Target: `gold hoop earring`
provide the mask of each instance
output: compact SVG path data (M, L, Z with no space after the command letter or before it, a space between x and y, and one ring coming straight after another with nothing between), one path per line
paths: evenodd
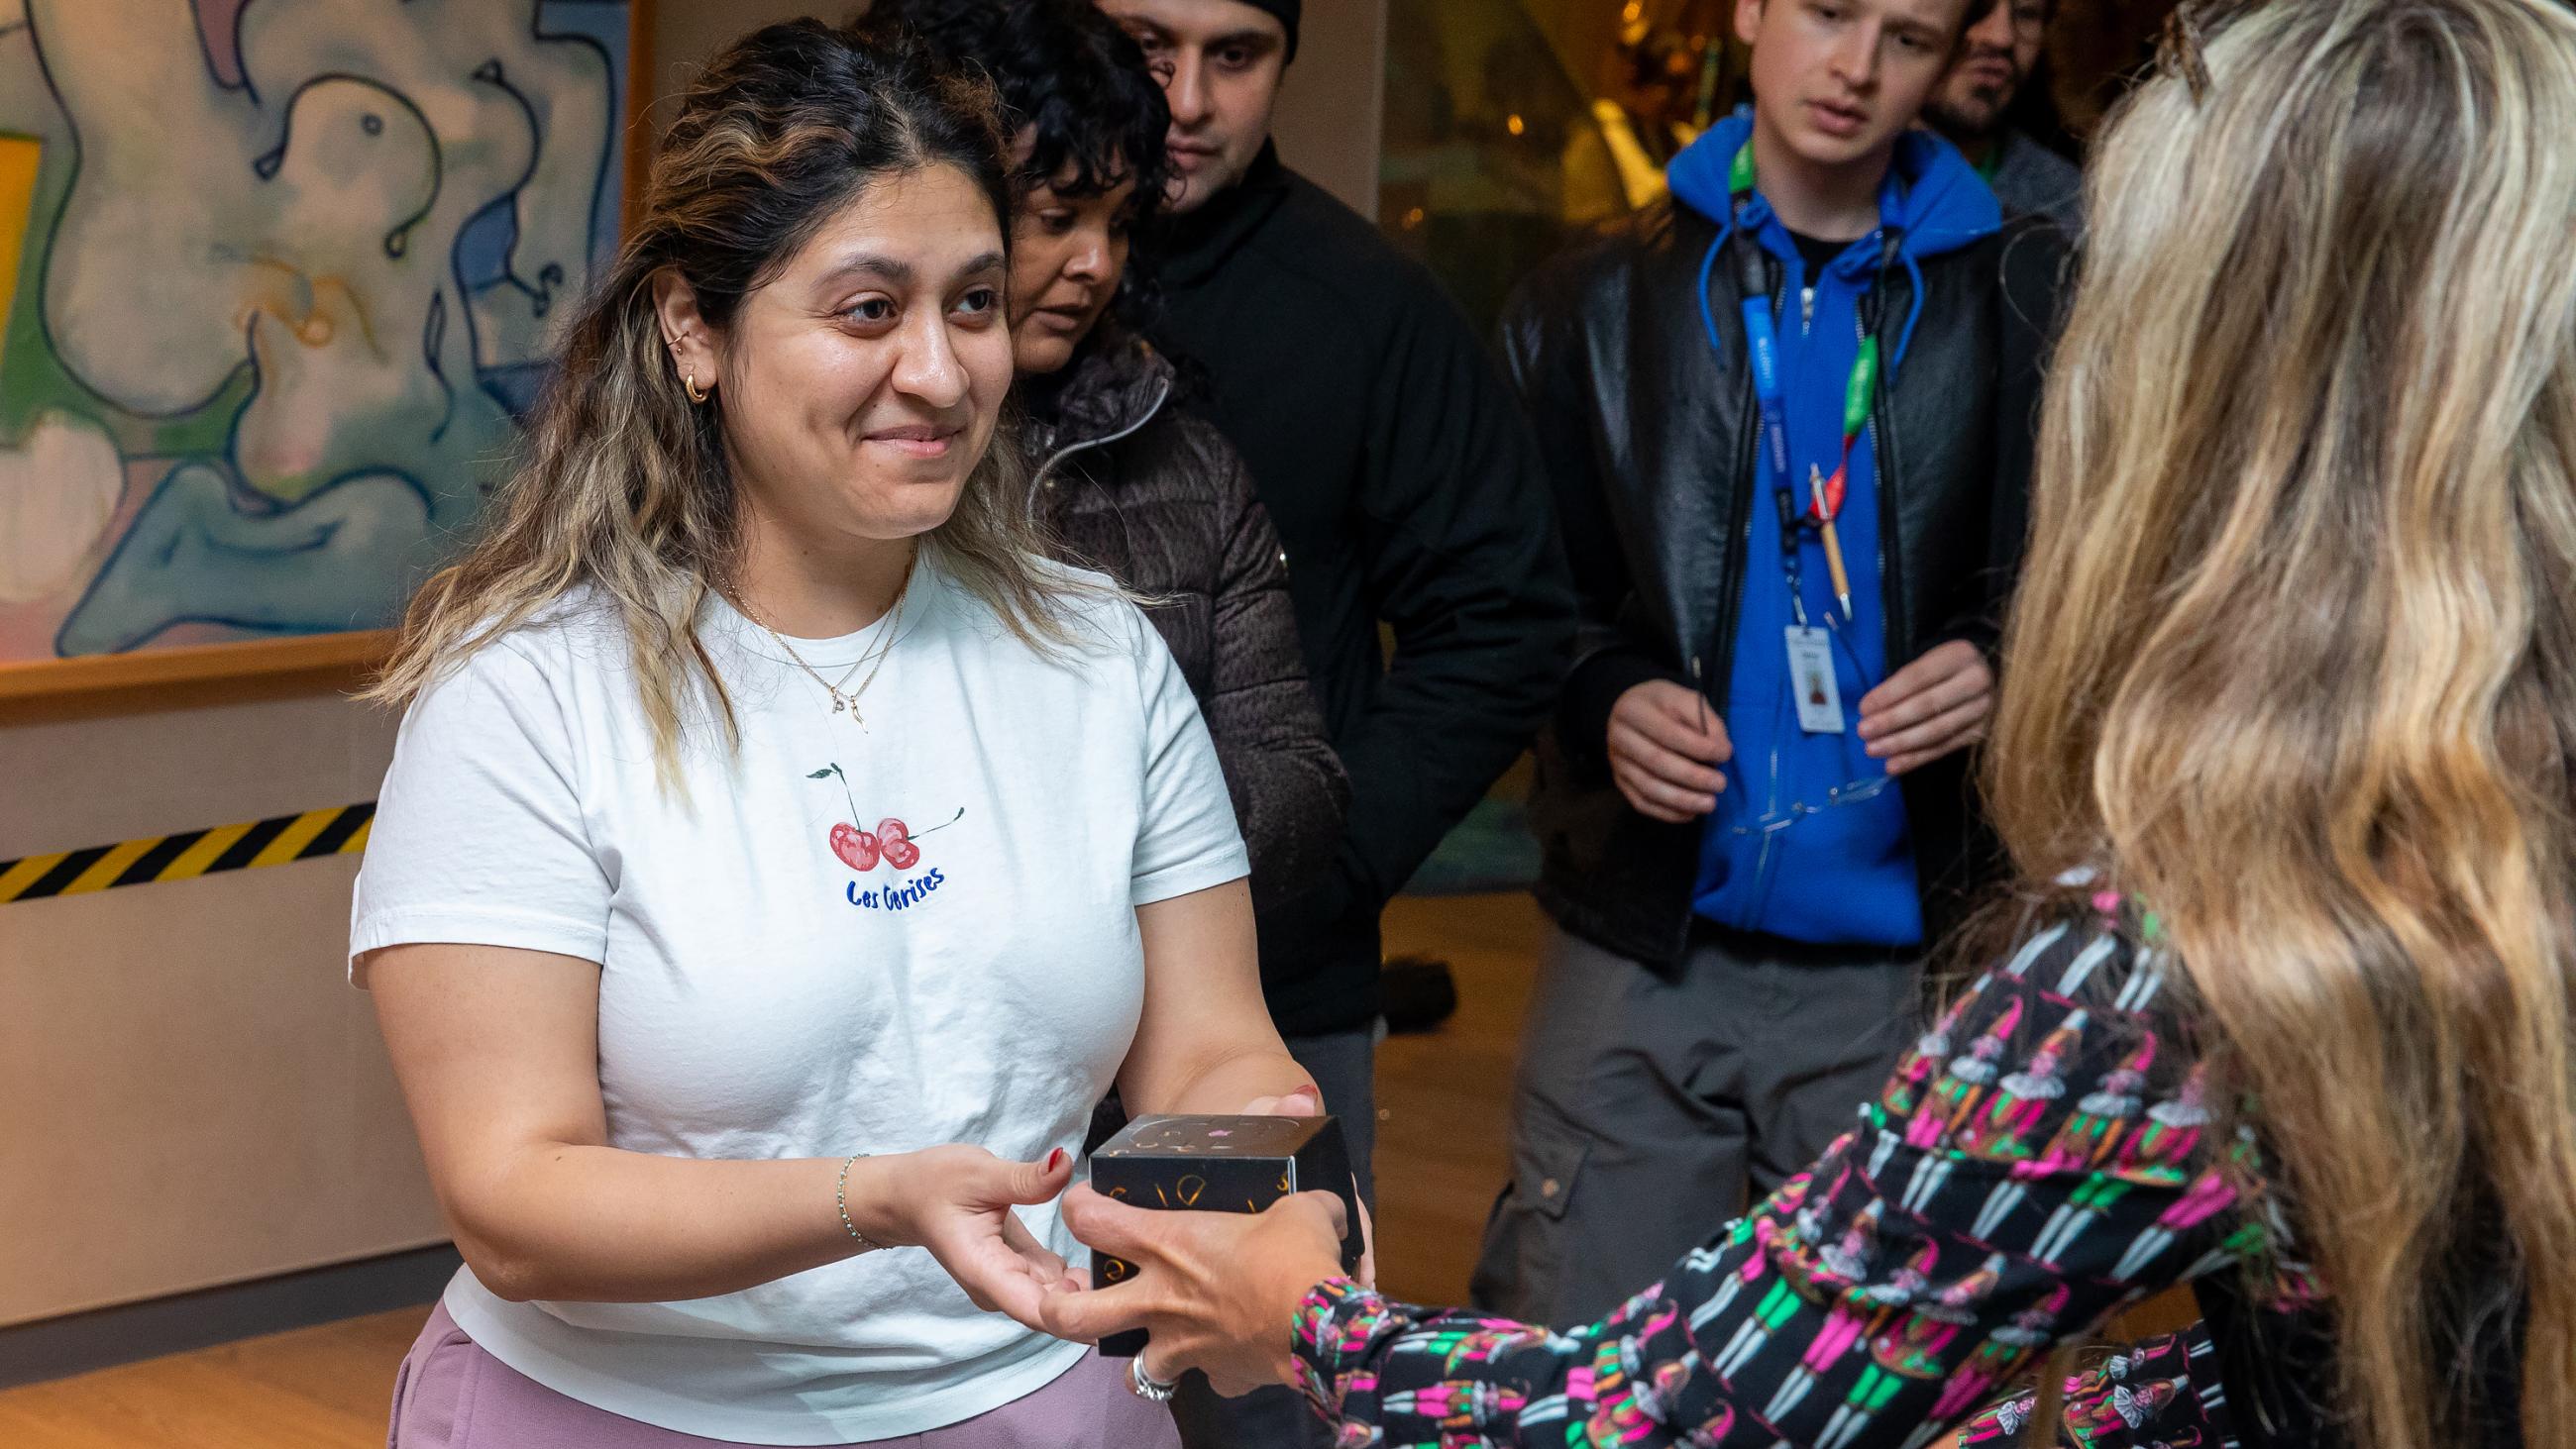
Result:
M684 387L692 404L704 404L711 394L700 389L695 382L693 370L684 371Z

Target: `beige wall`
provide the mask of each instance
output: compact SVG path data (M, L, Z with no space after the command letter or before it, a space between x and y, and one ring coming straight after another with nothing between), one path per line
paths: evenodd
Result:
M1307 0L1302 14L1300 54L1290 70L1273 127L1283 159L1368 218L1377 213L1377 169L1382 123L1386 0Z
M696 68L735 38L761 26L811 15L835 22L848 19L865 7L859 0L715 0L659 0L653 13L654 100L661 103L684 87Z
M351 857L0 906L0 1221L0 1326L423 1245L443 1236L364 996L343 984ZM0 706L0 860L371 800L391 750L392 721L334 696L47 719ZM1304 43L1278 122L1284 154L1363 211L1373 211L1383 0L1310 0ZM815 8L767 0L725 4L662 0L655 29L655 93L667 96L705 56L741 30Z
M364 997L345 986L341 968L354 857L333 858L0 907L0 1179L0 1325L423 1245L443 1237ZM326 696L36 723L0 717L0 860L372 800L391 746L389 719Z

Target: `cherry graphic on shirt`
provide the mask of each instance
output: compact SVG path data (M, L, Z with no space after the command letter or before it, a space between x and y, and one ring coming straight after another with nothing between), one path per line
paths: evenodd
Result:
M909 837L910 833L904 822L898 818L889 817L879 823L876 836L882 843L883 858L890 867L897 870L908 870L918 863L921 853L919 848Z
M880 821L874 834L854 823L860 816L844 771L835 763L808 773L807 778L815 780L836 779L841 783L851 820L833 823L828 836L831 852L855 872L868 873L882 860L894 871L909 870L919 863L922 853L917 840L961 821L965 813L963 806L946 822L915 834L901 818L888 817Z
M875 868L881 854L881 839L847 823L835 823L829 833L832 852L853 870L864 873ZM906 841L906 847L917 858L918 850Z
M829 844L833 854L856 872L865 873L874 869L882 854L882 843L879 837L868 833L854 823L836 821L829 832ZM843 787L845 802L849 803L851 820L855 821L859 816L846 776L835 762L808 774L809 779L837 778Z

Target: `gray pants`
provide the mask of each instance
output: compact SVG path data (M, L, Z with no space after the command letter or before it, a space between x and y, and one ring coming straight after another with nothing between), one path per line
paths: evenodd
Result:
M1264 1388L1236 1400L1216 1396L1203 1375L1194 1371L1184 1376L1171 1404L1185 1449L1328 1449L1334 1437L1297 1391L1281 1387ZM1374 1069L1375 1029L1285 1039L1291 1056L1313 1075L1329 1112L1341 1122L1362 1201L1374 1209L1373 1151L1375 1134Z
M1476 1306L1514 1319L1566 1328L1595 1320L1666 1274L1681 1256L1808 1164L1853 1123L1857 1107L1877 1091L1915 1029L1919 959L1880 948L1824 947L1702 928L1680 972L1671 977L1559 931L1553 938L1529 1010L1511 1107L1511 1176L1495 1204L1470 1290Z

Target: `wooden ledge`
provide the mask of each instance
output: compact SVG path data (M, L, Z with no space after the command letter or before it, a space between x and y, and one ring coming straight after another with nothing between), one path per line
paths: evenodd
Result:
M356 690L387 657L395 637L391 631L371 631L143 650L120 654L0 664L0 725L112 714L139 713Z

